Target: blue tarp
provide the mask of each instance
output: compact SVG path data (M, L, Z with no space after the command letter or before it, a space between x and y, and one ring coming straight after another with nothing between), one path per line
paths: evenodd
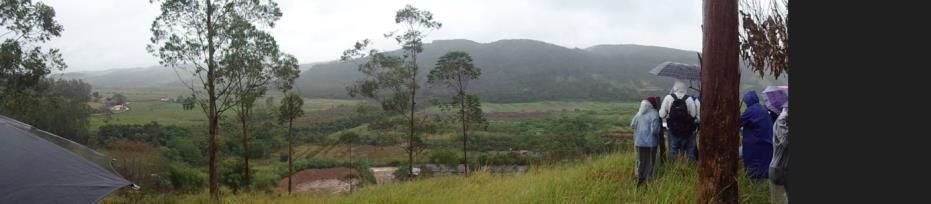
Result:
M96 203L107 195L120 188L131 185L128 181L99 165L105 158L97 152L71 141L34 128L28 125L6 117L0 116L0 203Z

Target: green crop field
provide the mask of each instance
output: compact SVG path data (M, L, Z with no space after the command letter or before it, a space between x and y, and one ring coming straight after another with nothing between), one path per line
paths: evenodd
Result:
M193 126L206 126L206 117L203 111L197 106L193 109L184 111L180 103L165 102L159 101L155 97L160 95L154 95L147 92L123 92L129 99L129 103L130 111L115 112L111 116L109 123L116 124L145 124L154 121L164 125ZM303 108L305 113L326 110L346 105L355 105L360 101L354 100L328 99L309 99L305 98ZM95 130L104 124L106 115L102 114L96 114L91 117L91 129ZM234 111L230 110L224 113L224 117L234 117ZM258 100L256 107L264 107L264 100ZM93 103L90 106L99 108L103 104ZM298 121L305 120L313 114L307 114L308 116L298 119ZM277 99L273 105L278 105ZM135 96L143 99L133 98Z

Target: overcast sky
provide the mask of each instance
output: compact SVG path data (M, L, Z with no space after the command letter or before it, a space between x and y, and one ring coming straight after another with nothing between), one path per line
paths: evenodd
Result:
M583 1L533 0L472 0L450 1L378 0L277 0L283 12L283 17L271 31L283 51L295 55L302 64L307 63L334 60L357 40L368 38L376 40L376 47L382 49L397 49L397 45L383 38L381 34L395 29L394 13L408 3L434 13L434 18L443 23L442 29L430 33L425 42L430 42L435 39L467 39L483 43L506 39L533 39L571 48L584 48L600 44L636 44L661 46L689 50L701 50L701 0L587 0ZM145 50L150 34L149 27L160 9L146 0L39 0L52 6L57 12L56 19L65 27L62 36L53 40L47 46L61 49L69 68L65 72L155 66L158 60Z

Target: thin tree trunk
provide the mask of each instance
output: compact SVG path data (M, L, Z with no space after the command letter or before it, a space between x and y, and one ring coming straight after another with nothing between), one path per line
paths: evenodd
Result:
M415 125L414 127L415 119L415 110L416 104L415 99L417 86L416 81L417 72L416 57L416 53L413 51L411 51L413 72L411 80L411 99L410 116L409 120L410 124L409 129L409 174L411 178L415 175L413 170L414 166L414 162L413 153L415 149L414 145L413 140L415 133Z
M214 200L219 200L219 194L217 168L216 164L217 162L216 154L218 147L217 143L218 131L218 116L216 104L215 77L216 66L214 62L214 56L215 50L213 40L213 34L214 36L212 21L213 8L210 0L206 0L207 12L206 20L208 47L208 58L207 62L208 70L207 76L208 78L207 82L208 100L208 107L209 128L208 132L209 146L208 172L209 176L209 189L211 196Z
M292 161L294 160L293 155L293 145L292 147L293 139L292 130L293 118L289 118L288 129L288 156L289 154L288 161L288 170L289 174L288 179L288 193L290 194L292 193L292 189L293 183L292 185L293 172ZM290 104L287 105L290 106ZM290 107L289 110L291 109Z
M249 159L250 155L248 138L248 126L247 122L249 114L249 109L243 105L241 108L242 113L240 117L242 128L242 139L244 152L243 155L245 171L243 180L245 185L245 189L248 191L251 178L250 171Z
M467 178L469 176L469 172L467 154L467 127L468 121L466 116L465 97L465 93L464 88L462 82L462 77L461 74L458 78L459 87L460 91L459 90L460 100L460 108L462 126L463 140L463 156L464 174Z
M353 185L352 181L353 177L352 170L353 170L352 159L352 141L349 141L348 149L349 161L350 166L349 171L350 179L349 180L350 189L350 193L353 192Z
M465 176L469 176L469 169L467 155L467 137L468 139L467 133L468 129L467 126L468 122L466 118L466 114L465 109L464 102L461 102L462 112L462 118L463 140L463 154L464 172Z
M704 0L702 80L701 127L700 156L699 160L700 190L700 203L738 203L738 187L736 179L738 154L737 149L739 140L738 133L739 101L738 97L739 79L739 69L737 0Z

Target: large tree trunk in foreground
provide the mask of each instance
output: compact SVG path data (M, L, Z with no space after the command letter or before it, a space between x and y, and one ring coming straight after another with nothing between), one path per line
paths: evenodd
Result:
M738 65L739 61L738 42L738 7L737 0L703 0L703 44L701 109L701 139L699 145L700 152L699 156L700 194L700 203L738 203L738 188L736 179L738 154L737 150L739 139L738 131L739 121L739 72Z

